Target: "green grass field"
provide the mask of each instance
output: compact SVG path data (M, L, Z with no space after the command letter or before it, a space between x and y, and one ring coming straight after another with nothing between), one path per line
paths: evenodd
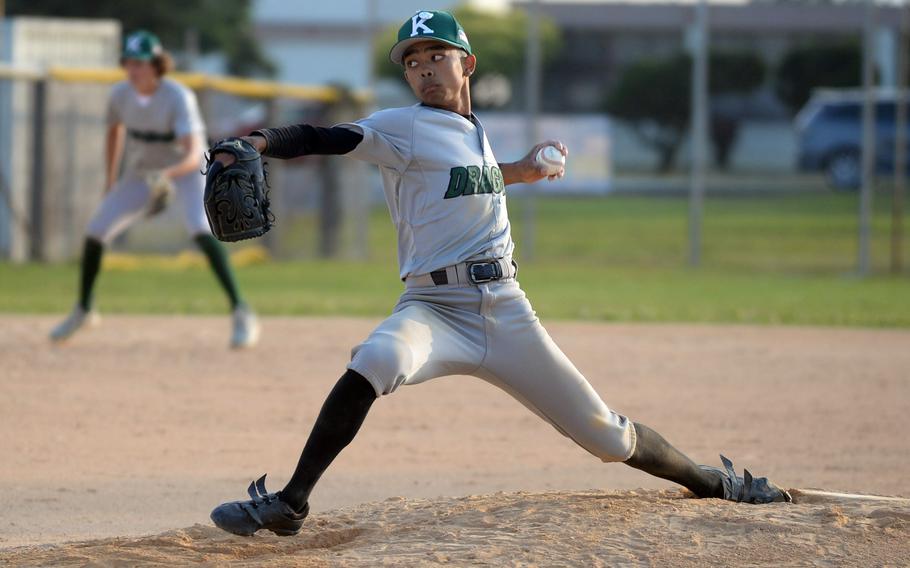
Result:
M863 280L853 276L856 253L856 195L820 193L789 196L708 198L705 215L703 267L697 270L686 268L686 201L681 199L616 196L605 198L539 199L535 259L523 259L523 203L517 199L510 203L522 283L542 318L620 321L676 321L883 326L910 326L910 270L899 277L887 275L889 210L886 196L878 196L874 227L873 254L876 276ZM370 222L370 259L363 262L290 261L252 265L237 270L247 298L262 314L323 314L381 316L389 311L401 289L395 259L394 235L385 211L375 211ZM97 292L99 308L106 313L223 313L226 305L212 275L203 268L174 269L142 267L129 270L110 269L102 273ZM73 303L78 267L73 265L0 265L0 312L31 313L64 313ZM300 239L312 239L312 229L304 227ZM905 238L904 250L910 249L910 239Z

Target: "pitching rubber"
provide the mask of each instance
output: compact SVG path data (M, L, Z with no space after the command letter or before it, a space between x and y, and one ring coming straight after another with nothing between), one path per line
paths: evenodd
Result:
M910 498L891 496L837 492L813 489L791 489L790 492L794 503L818 503L852 501L882 501L896 503L906 504L910 505Z

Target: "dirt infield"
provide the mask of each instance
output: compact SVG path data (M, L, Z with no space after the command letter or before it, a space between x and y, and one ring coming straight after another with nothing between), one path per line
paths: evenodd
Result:
M846 559L910 563L910 507L901 502L807 500L790 506L752 507L685 499L667 484L619 464L602 465L501 392L476 379L456 377L402 389L376 404L361 434L325 476L312 499L313 518L299 539L235 539L211 529L207 512L222 500L241 498L249 481L268 471L270 489L279 489L290 473L321 402L342 371L350 348L376 324L373 320L285 318L266 319L261 347L249 352L229 352L227 318L112 317L66 346L50 346L45 338L54 318L0 316L0 549L0 563L160 562L221 561L368 564L463 563L609 564L651 561L665 566L725 562L747 551L757 563L834 563ZM673 325L617 325L553 323L550 332L612 407L658 430L702 463L718 464L717 451L784 486L910 496L906 472L910 467L910 331ZM54 548L11 548L93 539L92 543ZM783 545L792 555L778 556Z

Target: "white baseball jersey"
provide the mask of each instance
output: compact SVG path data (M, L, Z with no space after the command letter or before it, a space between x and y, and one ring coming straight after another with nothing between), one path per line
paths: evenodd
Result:
M378 165L381 173L387 203L398 234L398 252L401 278L426 273L466 261L510 256L514 247L510 233L503 177L480 122L474 116L470 119L453 112L417 104L413 106L379 111L359 121L337 125L362 134L364 139L347 155Z
M172 166L183 159L184 151L178 143L179 139L189 134L205 137L205 129L195 96L191 90L171 80L163 78L155 92L149 97L140 96L128 82L117 83L112 89L108 107L108 124L123 124L127 130L124 153L124 161L120 177L105 197L88 225L87 234L100 242L108 243L147 213L151 195L143 173ZM210 230L203 206L205 177L194 171L174 179L177 199L182 204L184 224L191 235L209 234Z
M171 79L163 78L157 90L150 96L142 96L126 81L115 84L110 95L107 116L108 124L122 123L127 130L124 152L124 164L123 171L125 175L139 171L161 169L172 165L182 160L183 152L178 143L179 139L189 134L195 134L204 139L205 129L194 92Z

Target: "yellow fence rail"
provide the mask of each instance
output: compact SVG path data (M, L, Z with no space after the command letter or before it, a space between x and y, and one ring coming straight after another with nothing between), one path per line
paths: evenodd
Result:
M194 90L212 90L241 97L269 99L280 98L284 99L314 101L329 103L336 102L339 97L338 89L326 86L297 85L270 81L246 79L226 76L217 76L198 73L183 73L175 72L168 76ZM125 79L125 74L121 68L72 68L52 67L44 71L0 66L0 79L40 80L44 78L62 82L114 83ZM369 99L368 93L361 91L355 94L358 99L365 101Z

